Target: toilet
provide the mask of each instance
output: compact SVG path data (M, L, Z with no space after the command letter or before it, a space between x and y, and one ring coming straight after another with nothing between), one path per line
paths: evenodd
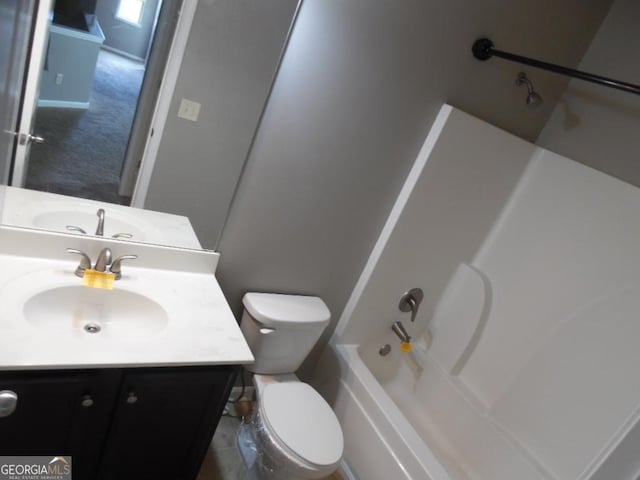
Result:
M238 438L238 445L248 471L248 478L265 479L319 479L327 476L336 470L342 458L344 443L341 427L332 409L320 395L309 385L300 381L294 373L309 353L330 321L330 311L320 298L309 296L257 293L247 293L243 298L244 311L241 321L241 329L255 358L254 363L244 368L254 373L253 382L255 387L257 401L251 421L242 426Z

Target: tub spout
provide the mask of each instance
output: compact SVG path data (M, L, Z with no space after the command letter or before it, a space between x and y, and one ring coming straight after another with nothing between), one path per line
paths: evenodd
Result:
M396 321L391 327L392 331L396 334L401 341L406 343L410 343L411 339L410 335L409 335L400 321Z

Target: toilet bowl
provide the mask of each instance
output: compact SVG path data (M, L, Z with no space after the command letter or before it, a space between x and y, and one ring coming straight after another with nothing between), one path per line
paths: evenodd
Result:
M256 452L260 460L255 468L259 478L276 478L299 479L317 479L326 477L336 470L341 460L343 451L343 438L341 428L333 411L323 398L309 385L300 381L293 375L271 376L255 375L254 379L257 395L257 405L253 417L249 423L242 428L250 428L256 444Z
M243 299L245 310L241 323L241 328L254 355L256 361L246 369L254 373L253 381L256 391L257 405L250 421L241 427L238 442L245 463L250 473L249 478L270 479L318 479L328 476L338 467L342 457L344 444L342 431L334 412L324 399L309 385L299 380L294 373L311 349L329 322L330 314L324 302L316 297L254 293L247 293Z

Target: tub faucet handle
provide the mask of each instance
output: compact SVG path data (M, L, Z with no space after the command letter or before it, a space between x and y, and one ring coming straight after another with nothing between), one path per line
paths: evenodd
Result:
M412 288L401 296L398 306L401 312L411 312L411 321L414 322L420 305L424 297L423 289L419 288Z

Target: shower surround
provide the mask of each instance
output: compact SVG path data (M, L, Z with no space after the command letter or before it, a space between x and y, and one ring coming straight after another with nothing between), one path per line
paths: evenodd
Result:
M625 455L640 448L640 383L632 381L639 361L640 312L640 189L519 139L446 104L441 110L410 173L344 311L318 372L317 384L334 406L345 430L345 460L356 478L546 480L637 478L638 455ZM415 322L397 309L400 296L414 286L426 293ZM412 353L402 353L390 326L401 320L416 344ZM380 346L391 344L391 354L380 356ZM321 373L338 371L339 378Z

